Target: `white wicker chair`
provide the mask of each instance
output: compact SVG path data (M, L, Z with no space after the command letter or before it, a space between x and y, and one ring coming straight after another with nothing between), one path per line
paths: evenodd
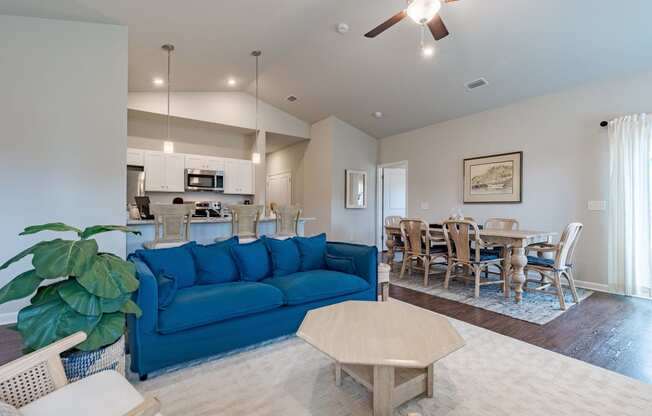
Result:
M83 415L104 416L149 416L160 415L160 402L155 398L143 398L123 376L114 371L104 371L72 383L68 382L59 355L87 339L84 332L78 332L48 346L0 367L0 402L7 403L17 408L22 416L64 415L69 416Z

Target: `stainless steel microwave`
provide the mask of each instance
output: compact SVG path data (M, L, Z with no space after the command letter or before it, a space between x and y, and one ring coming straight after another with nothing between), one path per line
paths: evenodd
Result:
M185 174L185 191L203 191L224 192L224 171L215 171L192 169L186 169Z

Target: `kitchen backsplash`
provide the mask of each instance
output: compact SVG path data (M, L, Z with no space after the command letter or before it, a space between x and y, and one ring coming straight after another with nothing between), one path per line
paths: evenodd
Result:
M212 201L220 201L224 205L228 206L229 205L242 204L245 199L252 199L252 197L248 198L240 195L228 195L212 192L196 192L174 193L148 192L145 194L150 198L150 202L154 204L170 204L174 198L178 197L183 198L185 202Z

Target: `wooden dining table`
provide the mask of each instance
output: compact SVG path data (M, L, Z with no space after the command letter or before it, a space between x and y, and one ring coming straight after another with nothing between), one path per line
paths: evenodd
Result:
M521 230L480 229L480 237L485 244L499 246L503 248L503 270L509 270L511 265L511 281L515 295L515 302L520 303L522 299L523 288L526 278L524 270L528 261L525 250L528 245L544 243L549 242L558 233L546 231ZM443 239L443 221L431 223L428 231L432 235ZM388 239L401 235L400 227L385 227ZM510 296L509 291L505 290L505 297ZM505 285L508 289L510 285Z

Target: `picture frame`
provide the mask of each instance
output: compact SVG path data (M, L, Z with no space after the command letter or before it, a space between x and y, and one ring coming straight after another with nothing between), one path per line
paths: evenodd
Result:
M491 155L464 159L463 164L463 196L463 203L468 204L493 203L522 203L523 151L508 153Z
M360 170L345 170L345 208L350 209L363 209L367 208L368 189L367 178L367 172Z

